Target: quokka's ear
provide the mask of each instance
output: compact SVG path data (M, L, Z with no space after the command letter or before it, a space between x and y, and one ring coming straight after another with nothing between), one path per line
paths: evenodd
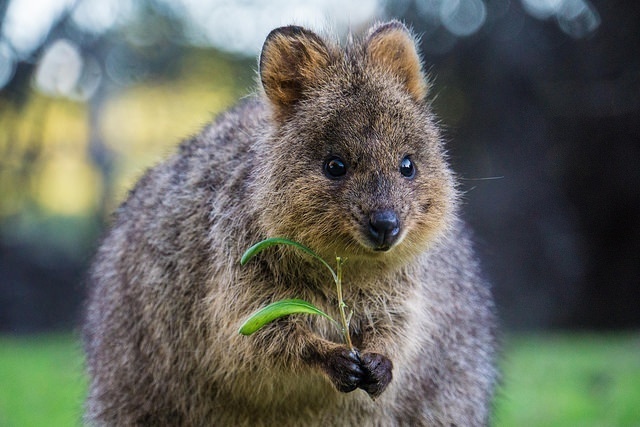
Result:
M427 94L428 87L422 69L421 60L418 53L415 39L407 28L400 22L396 20L373 27L365 43L367 59L371 65L380 68L394 76L403 84L410 95L417 101L423 101Z
M330 53L322 39L314 33L301 27L295 26L288 26L275 29L268 35L262 49L259 64L261 81L268 99L281 111L285 111L304 97L306 89L314 84L320 75L330 63Z

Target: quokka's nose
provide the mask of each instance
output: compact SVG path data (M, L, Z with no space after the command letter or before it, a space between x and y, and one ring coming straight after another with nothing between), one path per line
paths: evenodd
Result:
M375 249L385 251L392 247L400 233L400 222L396 213L392 210L380 210L374 212L370 215L369 226L369 233L371 238L375 245Z

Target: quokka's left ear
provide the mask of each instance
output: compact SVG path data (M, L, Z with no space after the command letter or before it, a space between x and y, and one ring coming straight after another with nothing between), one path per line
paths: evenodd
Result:
M424 100L427 94L428 88L422 69L422 63L416 47L416 40L406 26L398 21L394 20L373 27L365 42L366 56L370 66L377 67L397 78L407 91L416 101L420 102Z
M288 26L275 29L267 37L262 50L259 64L261 81L266 95L280 116L286 116L290 110L296 103L304 98L307 90L316 83L323 72L325 72L331 60L329 49L322 39L312 31L296 26Z

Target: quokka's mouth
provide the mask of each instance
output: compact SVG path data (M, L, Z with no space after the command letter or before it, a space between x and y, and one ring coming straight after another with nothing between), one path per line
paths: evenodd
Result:
M382 245L380 246L374 247L373 251L374 250L376 252L386 252L390 250L392 246L393 245Z
M400 245L404 237L404 233L401 231L398 236L391 241L376 242L367 235L362 236L358 238L361 247L369 254L382 256L387 253L392 252L396 247Z

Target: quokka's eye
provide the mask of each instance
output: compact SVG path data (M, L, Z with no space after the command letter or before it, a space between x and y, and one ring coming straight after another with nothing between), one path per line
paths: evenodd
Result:
M415 167L413 162L409 156L406 156L401 160L400 165L400 172L404 177L409 178L413 178L415 175Z
M326 176L332 179L337 179L343 177L346 173L347 167L344 161L340 158L336 156L332 156L327 159L324 164L324 171Z

